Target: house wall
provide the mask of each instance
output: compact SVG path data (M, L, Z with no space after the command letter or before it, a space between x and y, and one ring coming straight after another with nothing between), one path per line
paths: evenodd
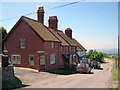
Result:
M10 55L17 54L21 55L21 64L19 65L16 64L16 65L13 66L19 66L32 68L37 69L39 70L40 66L39 68L39 63L40 63L37 51L44 51L44 44L43 40L39 37L38 36L36 33L31 30L31 29L25 22L21 21L20 23L15 29L12 33L6 40L4 44L6 49L8 50L9 57L10 57L12 56ZM34 61L34 66L30 66L29 63L29 56L30 54L34 55L35 60ZM25 39L25 49L21 49L20 46L20 39L23 38Z
M9 56L10 58L12 54L13 55L17 54L21 55L21 64L17 65L19 64L15 64L14 66L18 66L32 68L39 70L40 70L40 61L38 53L38 51L48 51L48 53L46 61L46 70L57 69L58 67L58 48L59 44L58 42L54 42L55 49L54 47L52 50L52 42L46 42L41 39L43 38L41 38L34 32L33 31L26 23L22 21L15 29L10 36L5 42L5 47L9 52ZM29 65L29 55L34 55L34 66ZM21 49L20 46L20 39L23 38L25 39L25 49ZM50 62L50 56L51 54L55 54L55 64L51 65Z
M59 65L60 63L59 68L64 68L64 62L62 53L65 53L70 52L70 46L67 52L67 47L69 46L63 46L62 45L63 49L61 53L61 45L59 51L60 51L59 55L60 53L60 58ZM68 66L70 66L70 68L74 65L72 64L73 62L73 55L71 55L72 57L71 56L72 60L72 63ZM74 49L74 47L71 47L71 52L75 52ZM70 58L69 61L70 63Z
M45 51L48 51L47 59L46 66L46 70L50 70L59 68L59 62L58 62L60 58L59 56L58 58L59 54L58 56L59 52L58 54L59 49L58 46L60 46L60 43L56 42L54 42L54 48L52 48L52 42L45 42L44 47ZM50 55L51 55L54 54L55 56L55 64L50 64Z

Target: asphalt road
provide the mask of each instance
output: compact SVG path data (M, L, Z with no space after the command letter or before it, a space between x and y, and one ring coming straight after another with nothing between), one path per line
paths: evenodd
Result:
M92 72L94 73L90 74L81 74L77 73L77 74L66 75L62 75L50 74L46 72L38 72L34 70L35 71L31 70L18 68L15 68L15 75L19 77L22 81L24 85L23 89L24 88L108 88L110 87L110 83L112 79L112 73L113 61L108 59L104 59L106 60L106 63L102 64L101 65L101 69L93 69Z

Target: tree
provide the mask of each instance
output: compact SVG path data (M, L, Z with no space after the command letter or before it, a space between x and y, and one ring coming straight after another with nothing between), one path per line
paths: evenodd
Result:
M4 50L4 44L2 42L3 39L5 38L6 35L7 35L7 32L6 29L4 27L0 27L0 38L1 40L0 41L1 45L0 45L0 51L1 51L1 48L2 48L2 51ZM1 46L2 46L2 47ZM1 53L1 52L0 52Z
M94 50L90 50L86 55L90 57L91 61L95 61L104 62L104 54L101 52L99 52L95 50L93 51Z
M4 27L0 27L2 30L2 39L4 39L7 34L7 32L5 28Z
M87 53L85 54L90 57L93 52L93 50L91 50Z

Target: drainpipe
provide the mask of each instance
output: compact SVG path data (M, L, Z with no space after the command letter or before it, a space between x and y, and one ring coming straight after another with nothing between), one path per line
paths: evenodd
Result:
M60 64L59 59L60 59L59 56L59 42L58 45L58 69L59 67L59 62Z

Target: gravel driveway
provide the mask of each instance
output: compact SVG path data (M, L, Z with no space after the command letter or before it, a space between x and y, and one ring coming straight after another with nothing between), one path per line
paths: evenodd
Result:
M112 73L113 61L108 59L105 59L107 62L103 64L101 64L101 68L103 69L98 70L100 69L94 69L92 70L93 74L82 74L76 73L78 74L64 75L60 75L52 74L45 72L38 72L35 70L24 69L20 68L16 68L15 66L14 71L15 69L15 75L19 77L22 80L23 84L28 85L28 86L22 88L108 88L110 87L110 83L112 79Z

